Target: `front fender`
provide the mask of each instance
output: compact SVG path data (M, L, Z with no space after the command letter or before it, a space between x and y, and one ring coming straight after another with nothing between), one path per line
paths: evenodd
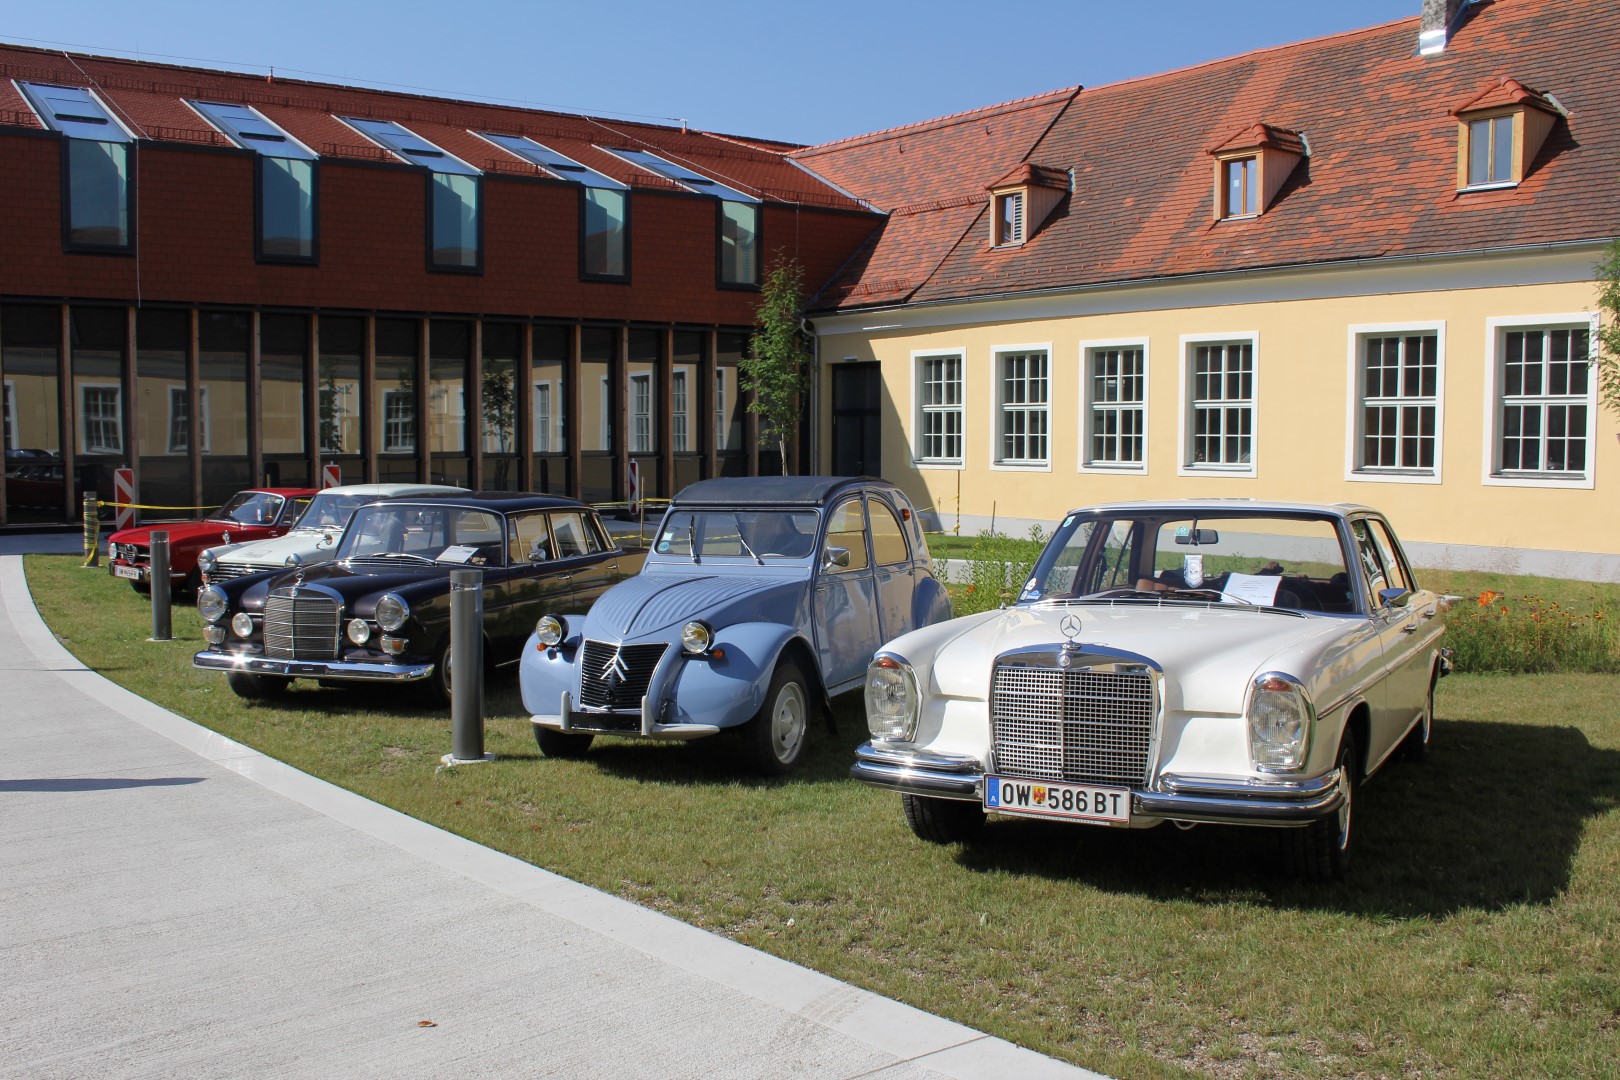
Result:
M536 634L531 631L524 643L519 660L519 684L524 707L531 714L556 715L564 691L573 692L576 678L575 667L578 649L582 641L581 626L583 619L579 617L559 616L565 634L557 646L549 647L540 644Z
M913 594L912 628L919 628L950 620L953 616L950 598L944 586L935 578L929 577L919 582Z
M776 665L790 641L804 639L792 627L779 623L749 622L736 624L717 630L709 657L681 659L679 672L667 685L665 711L659 722L702 723L724 728L736 727L750 720L763 705ZM818 681L814 671L804 672L813 683Z

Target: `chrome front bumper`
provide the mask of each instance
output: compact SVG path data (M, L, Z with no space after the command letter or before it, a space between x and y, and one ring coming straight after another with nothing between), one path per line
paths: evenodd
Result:
M1194 822L1284 826L1304 825L1338 811L1342 800L1339 771L1335 769L1318 777L1296 780L1253 780L1162 775L1155 790L1137 789L1132 791L1132 817ZM913 795L982 802L984 766L977 758L914 749L890 748L867 742L858 747L851 777L874 786Z
M368 682L408 682L428 678L434 671L433 663L403 664L340 661L279 660L241 654L204 651L194 655L193 664L195 668L277 676Z

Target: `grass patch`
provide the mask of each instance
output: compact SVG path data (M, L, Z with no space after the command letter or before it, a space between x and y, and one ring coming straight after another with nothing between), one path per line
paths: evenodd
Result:
M657 746L606 740L581 762L539 759L513 683L490 688L487 745L500 759L478 769L436 770L450 743L448 714L418 707L415 696L298 688L274 706L239 702L218 676L189 668L201 639L194 614L175 611L175 643L148 643L149 607L125 586L66 557L29 556L26 566L36 601L55 632L85 662L142 695L304 770L492 847L764 950L1054 1056L1122 1077L1613 1076L1620 1010L1620 676L1456 676L1441 682L1434 752L1424 766L1394 765L1364 789L1360 861L1342 888L1300 887L1274 874L1273 835L1257 830L1160 828L1142 833L997 820L973 848L925 846L905 831L896 797L849 781L852 748L865 737L857 694L840 700L836 735L817 728L805 769L780 782L749 778L717 745Z

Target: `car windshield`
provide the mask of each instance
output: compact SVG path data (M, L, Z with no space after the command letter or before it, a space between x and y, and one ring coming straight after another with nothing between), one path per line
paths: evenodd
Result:
M297 527L320 529L345 526L356 509L375 499L376 495L347 494L328 491L316 495L310 502L297 522Z
M213 520L227 520L243 525L269 525L276 521L285 502L284 496L263 492L240 492L209 517Z
M811 554L815 540L818 516L813 510L674 510L666 517L655 544L657 554L691 558L714 557L735 557L765 559L803 559Z
M396 558L432 562L499 565L504 562L506 528L502 517L494 512L457 506L419 506L395 504L377 504L358 509L350 523L336 555L341 559Z
M1306 514L1244 514L1190 515L1183 511L1157 509L1117 513L1081 512L1068 516L1045 547L1019 599L1024 603L1094 596L1257 605L1303 611L1354 612L1356 596L1334 519Z

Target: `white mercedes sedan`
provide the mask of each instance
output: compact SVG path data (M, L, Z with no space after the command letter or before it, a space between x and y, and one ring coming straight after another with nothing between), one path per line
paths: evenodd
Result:
M1357 787L1396 757L1422 758L1431 742L1435 682L1449 669L1441 597L1420 587L1387 519L1364 506L1211 500L1119 503L1072 511L1053 534L1014 606L925 627L891 640L868 668L865 696L870 739L856 750L855 779L901 793L905 820L921 839L943 843L973 840L989 815L1042 818L1088 825L1136 828L1214 823L1278 827L1294 871L1309 880L1340 880L1351 862Z

